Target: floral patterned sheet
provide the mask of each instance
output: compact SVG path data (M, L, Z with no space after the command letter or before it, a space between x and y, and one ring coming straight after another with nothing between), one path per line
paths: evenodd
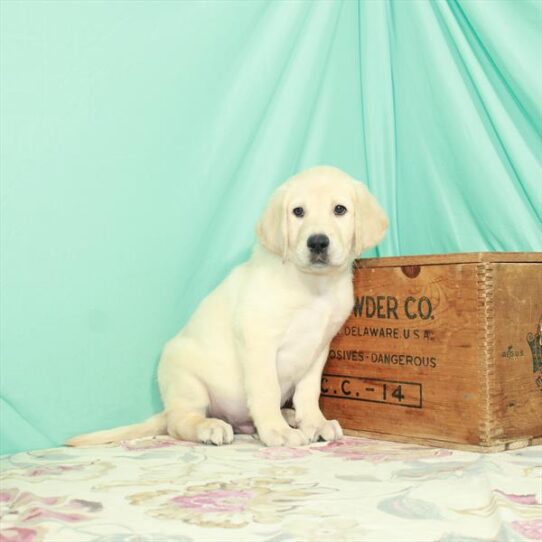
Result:
M120 444L88 448L59 448L1 457L0 542L90 542L183 542L232 541L267 542L307 541L462 542L542 540L542 446L488 455L353 438L331 443L316 443L304 448L265 448L252 436L238 436L231 446L216 447L176 441L166 437L126 441Z

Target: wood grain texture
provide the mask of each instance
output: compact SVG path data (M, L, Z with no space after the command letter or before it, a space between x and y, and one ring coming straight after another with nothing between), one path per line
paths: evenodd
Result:
M361 259L356 260L355 267L379 267L398 266L421 265L430 265L475 263L488 262L511 263L542 263L542 252L472 252L470 253L459 253L428 255L420 255L397 257L371 258Z
M345 429L395 437L445 443L461 446L501 447L514 442L531 442L533 438L542 436L542 383L537 386L527 339L528 332L534 336L542 313L542 259L536 254L535 263L518 263L529 259L531 255L500 255L504 263L495 262L496 255L478 255L475 262L469 254L466 262L453 262L424 264L424 259L394 258L394 265L368 265L366 261L354 271L356 301L353 312L332 343L322 382L321 406L326 417L338 419ZM506 364L510 344L521 359L513 366Z
M494 396L496 401L496 421L500 426L502 434L509 438L527 438L542 435L542 381L538 380L541 375L541 361L540 329L542 322L542 287L541 266L537 264L519 264L515 265L495 264L495 314L495 340L494 357L496 380L496 388ZM535 353L530 349L529 338L535 347Z

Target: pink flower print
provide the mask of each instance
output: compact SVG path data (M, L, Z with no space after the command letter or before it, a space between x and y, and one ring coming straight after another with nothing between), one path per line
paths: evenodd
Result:
M265 459L276 460L281 460L296 459L304 457L310 455L310 451L306 449L297 448L279 447L266 447L260 449L257 453L258 457Z
M41 497L30 492L22 491L22 492L15 488L11 488L4 491L0 494L0 502L7 504L8 508L13 505L19 507L22 505L26 505L33 502L37 502L41 504L50 505L55 505L62 499L59 497Z
M535 505L539 504L534 494L527 494L523 495L515 494L508 494L500 490L495 490L495 492L503 496L507 499L511 501L519 504L530 505Z
M169 437L155 437L151 438L145 438L122 441L120 444L123 449L129 451L143 451L156 449L169 448L181 446L195 446L195 443L177 440Z
M38 542L37 536L38 534L36 530L24 528L14 527L12 528L4 529L0 531L0 542Z
M526 538L530 540L542 540L542 520L536 519L535 520L513 521L512 524L513 529L522 535Z
M236 528L243 527L251 523L278 523L285 513L296 509L308 499L316 495L327 493L327 489L315 487L318 485L299 483L290 479L274 478L245 478L222 483L215 482L187 487L180 496L175 490L161 490L139 493L127 496L129 504L146 507L148 514L154 517L175 519L200 526Z
M45 466L40 466L33 469L28 472L28 476L32 477L51 476L63 475L64 473L74 471L80 471L84 469L84 465L43 465Z
M1 531L0 542L21 541L28 541L38 542L41 538L36 538L41 531L39 526L35 529L29 527L53 520L58 520L65 523L73 523L93 519L88 513L95 513L102 510L102 503L77 499L67 500L67 496L55 497L42 497L27 491L20 491L14 487L1 492L2 518L2 526L5 528Z
M2 474L2 484L5 484L7 480L13 480L17 482L22 478L29 482L39 484L44 480L61 478L67 480L86 480L98 477L115 468L113 464L105 461L95 460L69 464L49 463L37 464L26 466L9 468L4 470Z
M74 513L67 513L57 512L43 508L32 508L27 511L23 517L21 517L21 521L28 523L37 523L53 519L59 520L62 522L72 523L88 519L85 515Z
M374 463L394 461L403 461L411 459L442 457L453 455L452 451L444 449L431 448L395 443L383 442L374 440L353 438L345 438L341 440L329 442L323 446L312 448L317 451L327 453L340 458L348 460L366 460Z
M175 497L170 501L183 508L188 508L197 509L203 513L210 513L214 512L229 513L243 512L255 495L254 491L246 490L219 490L208 491L193 495Z

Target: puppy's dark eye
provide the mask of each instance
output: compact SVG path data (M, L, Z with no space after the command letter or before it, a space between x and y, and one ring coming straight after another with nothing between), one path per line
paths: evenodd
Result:
M297 217L303 217L305 213L304 209L301 207L297 207L293 209L293 214Z
M336 205L334 209L334 214L337 215L344 215L347 211L346 207L345 207L342 205Z

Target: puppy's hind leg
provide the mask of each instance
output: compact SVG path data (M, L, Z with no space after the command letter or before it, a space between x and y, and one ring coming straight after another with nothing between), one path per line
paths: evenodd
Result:
M201 379L192 372L190 364L197 367L201 360L198 350L194 347L193 343L185 338L174 338L165 347L159 367L158 376L161 394L165 409L167 433L176 439L220 445L233 442L233 429L231 425L220 419L207 417L210 404L209 394Z
M176 388L178 395L164 399L167 429L169 435L177 439L219 445L232 443L234 436L232 426L221 419L215 418L208 418L206 414L209 406L209 398L208 393L204 386L195 378L184 375L182 385L177 384Z
M179 403L170 410L166 412L168 434L177 439L219 445L232 443L234 437L233 433L233 429L231 425L217 418L207 418L204 412L192 409Z

